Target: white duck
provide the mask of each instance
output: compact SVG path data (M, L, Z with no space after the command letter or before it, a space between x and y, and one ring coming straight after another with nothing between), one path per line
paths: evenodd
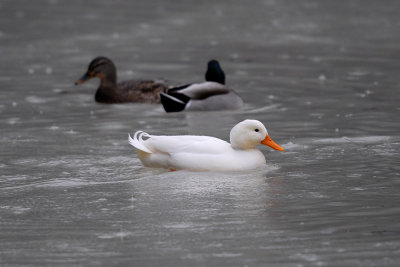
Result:
M214 137L185 135L179 136L154 136L141 131L137 131L132 139L129 134L129 143L137 149L138 155L143 164L148 167L163 168L174 170L209 171L241 171L255 169L265 166L266 162L263 153L255 148L258 144L263 144L280 151L284 151L284 149L273 141L269 136L266 128L260 121L254 120L244 120L233 127L230 133L230 143ZM143 141L143 137L148 138Z

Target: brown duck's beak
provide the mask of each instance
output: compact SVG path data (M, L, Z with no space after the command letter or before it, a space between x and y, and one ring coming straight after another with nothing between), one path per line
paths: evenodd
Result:
M261 141L261 143L270 147L276 150L283 151L285 150L282 147L276 143L267 135L263 141Z
M75 82L75 85L79 85L83 83L92 78L88 73L85 73L80 79Z

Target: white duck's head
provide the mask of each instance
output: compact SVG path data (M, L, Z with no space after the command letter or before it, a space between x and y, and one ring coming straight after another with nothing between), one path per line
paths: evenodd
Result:
M231 146L235 149L240 149L244 150L248 149L252 149L259 144L263 144L269 146L275 150L284 151L282 147L277 144L269 137L268 132L264 125L258 120L251 120L247 119L235 125L232 129L230 133L230 140Z

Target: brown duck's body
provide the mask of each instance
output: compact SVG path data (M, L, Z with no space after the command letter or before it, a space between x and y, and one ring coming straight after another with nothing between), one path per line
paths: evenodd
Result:
M117 83L116 67L110 59L103 57L97 57L90 62L87 72L74 84L79 85L90 79L96 77L100 79L101 83L95 94L95 99L97 102L110 104L115 103L125 103L129 102L142 103L160 103L160 93L166 91L167 87L161 82L145 80L133 80Z
M105 85L101 83L95 94L95 101L102 103L125 103L129 102L144 103L160 103L160 93L165 91L167 87L163 84L158 82L153 81L135 80L130 81L125 81L117 84L109 85Z

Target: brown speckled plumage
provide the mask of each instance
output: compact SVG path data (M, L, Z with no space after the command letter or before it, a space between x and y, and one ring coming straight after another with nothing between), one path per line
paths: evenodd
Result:
M120 83L116 83L117 79L115 64L110 59L103 57L97 57L90 62L87 72L74 84L78 85L92 78L97 77L100 79L101 83L95 94L95 101L102 103L124 103L128 102L145 103L160 103L160 92L164 92L167 87L163 83L154 81L138 80L125 81Z
M132 81L126 81L119 83L115 86L100 85L95 95L95 101L103 103L122 103L126 102L149 103L160 103L160 92L165 91L166 85L152 81L130 80Z

